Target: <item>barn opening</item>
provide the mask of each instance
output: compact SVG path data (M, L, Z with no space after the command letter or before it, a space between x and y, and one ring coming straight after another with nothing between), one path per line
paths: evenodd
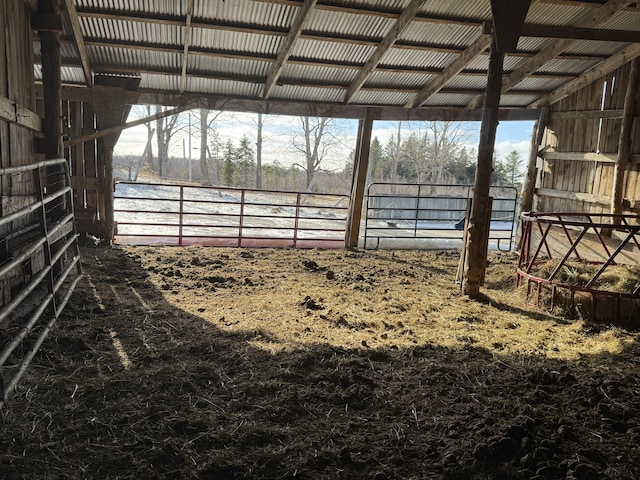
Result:
M530 308L513 288L517 257L488 251L493 160L500 121L535 121L519 209L555 223L560 212L585 216L588 229L561 218L558 234L568 245L543 279L581 272L570 257L591 240L637 265L637 243L625 233L637 226L639 8L634 0L568 0L439 2L404 0L388 5L373 1L179 1L144 5L81 0L7 0L0 3L0 167L2 194L0 232L2 423L7 434L0 469L6 479L47 474L64 477L323 478L412 478L431 473L448 478L633 478L638 460L637 331ZM157 122L196 106L211 110L350 119L358 124L342 249L279 250L167 248L92 245L79 232L110 240L116 233L115 146L122 131L138 123ZM464 263L457 253L358 249L376 121L474 121L480 123ZM168 107L127 122L136 104ZM525 271L547 251L544 242L535 245ZM452 280L456 269L463 273L462 288ZM588 216L607 215L608 227Z

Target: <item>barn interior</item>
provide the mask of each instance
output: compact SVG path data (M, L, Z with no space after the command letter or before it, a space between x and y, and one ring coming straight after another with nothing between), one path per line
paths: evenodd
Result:
M89 0L6 0L0 3L0 156L1 414L6 437L0 463L3 478L294 478L638 478L640 435L636 319L640 285L636 276L614 293L601 294L593 287L608 268L620 264L637 273L639 244L640 96L640 4L626 0L469 0L464 2L419 0L196 0L137 2ZM279 318L281 306L265 307L271 300L248 292L254 285L286 290L259 267L266 253L194 248L177 251L108 247L115 233L113 152L122 130L194 108L269 114L357 119L359 126L343 252L306 252L303 259L276 256L279 269L294 281L304 274L309 292L286 300L309 333L322 321L341 341L316 336L294 348L286 335L258 323L235 327L240 318ZM368 253L359 251L372 125L381 121L481 121L476 174L462 254L447 252ZM518 233L520 255L495 256L487 252L492 162L498 121L534 120L519 212L528 213ZM556 301L556 279L577 267L570 262L577 253L596 266L583 287L567 288L570 308L558 317L537 308ZM141 104L171 107L162 113L128 122L131 106ZM597 308L629 320L623 327L587 321ZM435 292L436 279L458 268L461 282ZM553 250L559 262L550 272L540 273L538 261ZM419 330L447 331L458 340L443 343ZM483 341L478 329L490 326L503 336ZM342 294L314 290L335 279ZM383 308L367 304L373 293L389 302ZM103 239L100 247L86 244L87 235ZM437 304L419 304L426 291ZM594 310L584 314L578 307L590 301ZM212 269L228 265L232 270L212 275ZM536 348L523 344L525 336L536 340ZM214 303L188 296L191 290ZM388 284L368 272L377 269ZM515 293L516 278L526 296ZM179 279L200 276L199 284Z

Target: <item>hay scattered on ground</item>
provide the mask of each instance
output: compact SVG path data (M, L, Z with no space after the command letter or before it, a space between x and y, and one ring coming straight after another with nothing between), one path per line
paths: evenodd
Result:
M111 249L84 246L85 278L2 416L3 434L0 467L1 478L48 478L355 479L461 478L494 479L638 478L640 459L640 404L638 400L638 333L615 327L570 320L532 309L514 289L516 258L511 254L492 254L482 301L469 301L454 282L458 252L322 251L128 247Z

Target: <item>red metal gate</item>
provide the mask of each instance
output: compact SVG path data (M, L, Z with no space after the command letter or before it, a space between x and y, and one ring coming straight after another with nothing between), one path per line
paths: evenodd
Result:
M314 193L255 190L247 189L169 184L155 184L120 182L116 186L114 214L117 225L115 243L145 245L194 245L251 247L344 248L346 218L349 196Z

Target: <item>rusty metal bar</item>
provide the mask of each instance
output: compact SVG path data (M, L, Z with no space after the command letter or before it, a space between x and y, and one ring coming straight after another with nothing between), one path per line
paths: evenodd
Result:
M344 246L344 232L348 197L340 195L277 191L268 191L219 187L182 186L171 184L144 184L129 182L120 182L115 194L116 206L115 211L118 230L115 241L121 243L149 244L149 240L155 239L157 243L188 245L193 244L231 246L296 246L306 248L317 246L330 247ZM132 192L120 191L127 188L134 188Z
M602 316L615 315L615 320L619 320L623 312L623 302L637 302L629 304L631 311L638 312L640 308L640 282L625 291L613 291L597 287L596 282L607 268L616 265L636 265L640 256L640 243L637 238L640 233L640 215L565 213L539 214L527 213L521 216L523 237L521 241L522 249L519 258L517 272L518 279L516 283L521 286L523 280L527 281L526 299L530 299L531 281L537 285L536 304L540 305L543 287L547 286L550 290L552 310L557 304L557 293L561 288L569 292L569 314L576 314L576 293L581 292L591 295L590 319L595 320ZM557 274L574 252L584 245L586 255L579 256L581 264L600 265L598 271L583 285L556 281ZM547 278L543 278L536 273L536 266L545 263L537 257L544 244L549 250L549 262L554 260L550 248L551 231L552 227L559 227L563 233L555 236L556 251L563 246L562 239L566 240L564 254ZM625 237L604 240L597 229L602 228L610 228L613 215L620 221L614 230L627 232ZM533 223L538 224L538 229L542 234L532 258L530 254L533 247ZM605 312L597 310L602 300L608 298L617 303ZM624 259L619 262L615 262L627 245L636 245L636 249L632 251L626 250ZM578 236L574 241L569 233L569 228L581 229ZM590 243L586 243L586 236L592 229L594 234ZM602 247L601 251L595 248L598 244Z

